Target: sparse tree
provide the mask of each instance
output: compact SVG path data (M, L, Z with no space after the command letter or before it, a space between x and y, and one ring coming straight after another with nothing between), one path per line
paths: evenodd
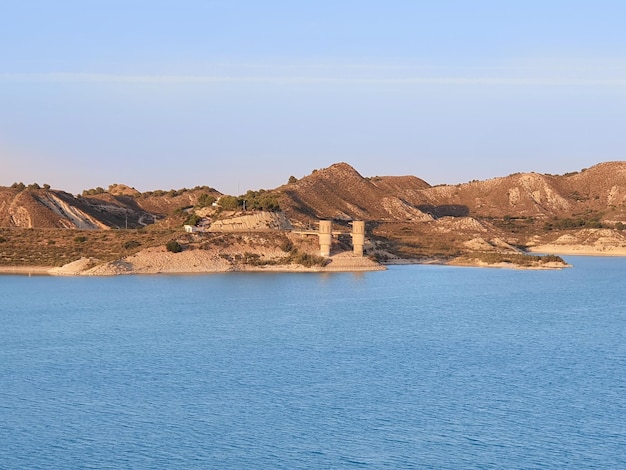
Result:
M203 218L196 214L192 214L185 220L184 225L189 225L196 226L202 219Z
M197 202L197 206L200 207L206 207L210 206L216 201L215 197L205 193L201 195L200 195Z
M238 208L239 202L238 198L234 196L222 196L219 201L220 207L221 207L225 210L235 210Z

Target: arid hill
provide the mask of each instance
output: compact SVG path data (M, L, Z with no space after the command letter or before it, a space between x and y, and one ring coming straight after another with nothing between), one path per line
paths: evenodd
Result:
M416 178L408 177L399 179L391 178L380 178L375 182L360 175L356 170L346 163L338 163L303 178L296 182L285 185L276 190L281 193L280 206L295 223L305 224L311 219L334 219L338 221L363 220L406 221L425 221L433 219L413 205L408 203L393 192L401 193L406 190L399 184L404 184L408 190L429 185Z
M478 181L452 186L442 186L431 188L416 194L409 202L425 209L429 206L436 211L438 207L448 205L464 208L468 215L484 217L528 217L551 218L577 217L583 214L603 212L601 217L613 220L623 220L626 215L623 205L626 200L626 162L611 162L597 165L582 171L558 176L533 173L516 174L484 181Z
M546 219L553 217L564 218L602 212L601 217L611 221L626 220L624 205L626 198L626 162L611 162L597 165L589 169L560 176L533 173L515 174L504 177L455 185L444 185L433 187L413 176L364 178L347 164L341 163L313 173L294 183L277 188L284 196L280 204L294 218L311 215L323 218L379 220L383 221L430 220L423 214L429 214L435 218L447 216L498 217L536 217Z
M0 227L40 228L107 229L142 228L160 221L163 226L175 224L179 226L182 219L181 209L198 205L203 197L216 199L222 194L210 187L141 193L124 185L110 185L108 192L101 188L84 191L82 195L75 196L64 191L40 188L37 184L26 187L16 186L12 187L0 187Z

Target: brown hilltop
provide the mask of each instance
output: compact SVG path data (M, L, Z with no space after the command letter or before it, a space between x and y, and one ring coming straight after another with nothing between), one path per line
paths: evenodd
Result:
M624 221L623 206L626 201L626 162L608 162L599 164L579 172L570 173L560 177L558 183L561 190L571 201L573 212L580 213L584 211L606 211L605 217Z
M427 182L415 176L375 176L368 179L377 187L386 192L391 193L408 200L417 192L432 187Z
M338 163L328 168L316 171L296 182L278 188L282 196L281 205L291 217L298 219L305 217L332 218L339 220L360 219L387 221L428 221L427 213L438 219L445 216L500 217L572 217L588 211L607 211L615 213L617 208L626 201L626 162L612 162L598 165L583 171L559 176L534 173L519 173L487 180L454 185L442 185L434 187L414 176L380 176L365 178L347 163Z
M412 202L430 212L432 211L438 215L457 215L460 211L467 215L486 217L502 217L506 215L525 216L544 216L560 213L569 209L569 203L556 186L554 177L532 173L526 174L516 174L505 177L450 186L442 186L434 187L422 192ZM455 207L457 213L445 213L444 207Z
M430 217L390 192L387 187L391 186L391 181L381 187L370 179L365 178L347 163L337 163L327 168L316 171L296 182L277 188L281 194L280 205L290 218L297 222L306 223L309 218L344 220L429 220Z
M583 171L560 175L547 175L535 173L519 173L492 179L455 185L443 185L408 191L401 187L394 190L407 202L436 217L468 215L476 217L536 217L540 218L563 217L574 217L586 212L605 212L605 216L611 213L618 218L622 215L619 208L626 200L626 162L611 162L597 165Z

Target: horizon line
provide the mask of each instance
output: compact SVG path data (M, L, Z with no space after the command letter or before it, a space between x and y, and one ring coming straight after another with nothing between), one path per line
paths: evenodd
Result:
M177 85L192 84L244 84L307 85L325 84L348 85L437 85L468 86L583 86L626 87L626 78L580 78L558 77L554 78L536 77L464 77L452 76L430 77L375 77L291 76L273 76L269 75L249 76L221 75L165 74L118 74L71 72L47 72L43 73L0 73L0 82L61 83L100 83Z

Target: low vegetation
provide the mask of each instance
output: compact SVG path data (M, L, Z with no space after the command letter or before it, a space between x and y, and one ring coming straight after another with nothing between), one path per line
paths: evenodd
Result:
M91 196L103 194L106 192L104 188L100 187L95 188L87 189L86 189L82 191L82 196Z
M553 255L546 255L542 256L523 253L510 253L488 252L477 252L469 254L465 254L458 258L460 261L467 260L467 261L478 260L479 262L491 265L503 264L509 264L522 267L539 267L551 263L561 264L566 267L567 263L559 256Z
M413 259L430 259L435 258L443 260L451 259L461 255L464 250L462 243L464 238L454 233L434 233L429 230L428 226L408 223L386 223L373 228L371 238L378 244L380 248L400 258Z
M323 257L304 252L302 252L297 249L293 249L289 254L289 256L285 259L289 262L281 264L298 264L307 267L311 267L318 266L322 267L328 264L328 259Z
M196 214L190 214L185 220L184 225L187 225L196 226L202 221L202 217Z
M23 184L25 183L19 182L20 183L14 182L10 187L13 189L17 189L18 191L22 191L26 189L33 190L37 190L42 189L49 190L51 185L47 184L43 184L43 186L42 186L35 182L28 185Z
M230 210L232 211L242 209L251 210L274 211L280 211L280 206L277 194L273 192L261 189L257 191L250 190L244 195L238 197L232 196L222 196L219 200L219 207L223 210Z
M179 242L175 240L171 240L167 242L165 246L166 246L167 251L174 253L178 253L183 251L182 247Z
M103 261L111 261L132 254L144 247L161 245L165 244L167 240L172 238L173 230L95 230L37 229L0 228L0 262L0 266L61 266L82 257L90 257Z
M202 193L198 198L196 205L197 208L201 208L213 206L211 205L216 202L217 199L213 196L210 195L206 193Z
M544 228L546 231L557 230L567 230L583 228L603 228L604 226L601 220L601 215L596 214L594 215L589 215L585 217L569 218L554 218L544 224Z

